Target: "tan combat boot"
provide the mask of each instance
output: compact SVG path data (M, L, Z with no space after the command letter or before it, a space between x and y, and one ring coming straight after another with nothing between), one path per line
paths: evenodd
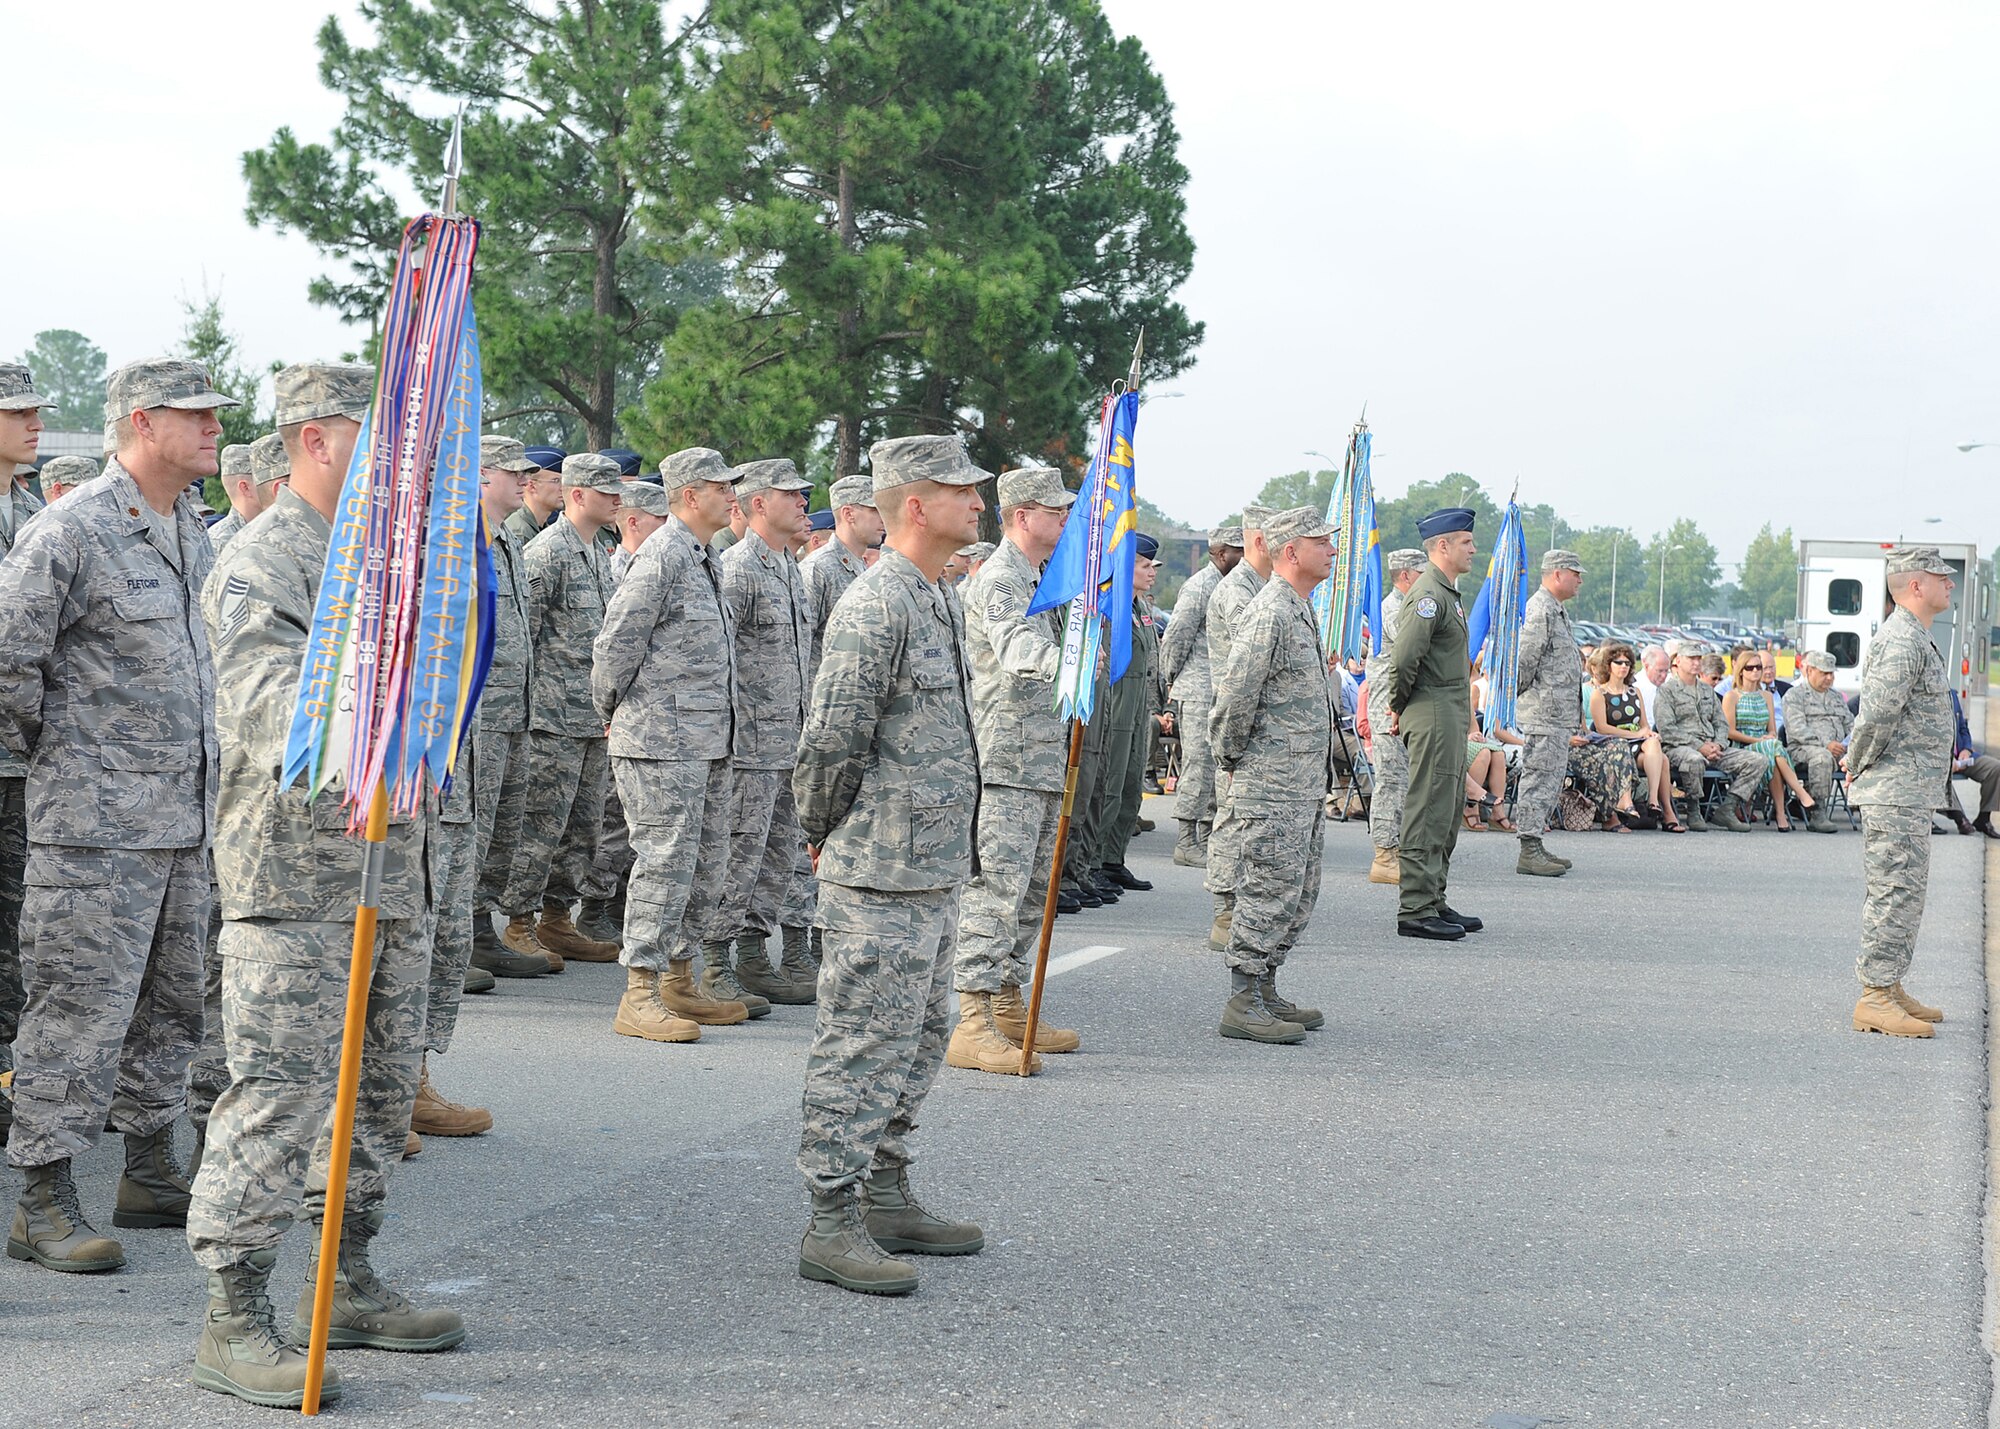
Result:
M1230 932L1233 925L1233 895L1218 895L1223 899L1213 921L1208 940L1208 946L1211 951L1226 951L1229 945Z
M559 973L564 970L565 962L562 956L541 944L536 937L534 914L510 914L508 926L501 935L501 944L509 951L522 957L540 956L546 961L548 973Z
M749 1018L753 1020L770 1015L772 1003L769 999L749 989L738 976L732 944L725 942L702 944L703 968L698 985L702 994L719 1002L741 1002L745 1007Z
M1173 863L1180 866L1195 867L1206 866L1206 856L1199 837L1199 826L1196 821L1180 820L1180 835L1172 854Z
M305 1349L288 1341L277 1329L268 1284L275 1260L275 1250L252 1251L245 1261L207 1274L209 1299L192 1379L197 1387L229 1395L264 1407L302 1408L308 1360ZM325 1365L319 1396L323 1406L341 1399L343 1384L335 1366Z
M480 1135L493 1128L493 1119L489 1111L454 1103L441 1096L429 1080L426 1056L420 1063L420 1082L413 1108L411 1129L422 1134L452 1137Z
M801 926L786 926L781 929L782 949L778 974L802 992L801 1005L815 1002L820 963L818 951L812 937L819 930Z
M621 999L614 1017L614 1032L621 1035L663 1042L693 1042L700 1038L700 1028L697 1022L670 1013L657 995L658 974L653 970L634 967L628 969L628 986Z
M423 1148L422 1140L413 1129L406 1133L406 1138L402 1159L407 1160L419 1155Z
M1914 1019L1928 1023L1940 1023L1945 1019L1942 1010L1922 1003L1909 994L1900 981L1888 988L1889 995L1904 1012Z
M928 1211L916 1200L909 1186L906 1166L872 1168L860 1192L868 1235L886 1252L956 1256L976 1253L983 1248L983 1233L976 1224L949 1221Z
M68 1158L25 1169L26 1181L6 1245L7 1256L20 1261L33 1261L52 1270L81 1273L116 1270L126 1262L120 1242L96 1232L83 1215Z
M692 958L670 961L668 972L659 974L657 982L658 999L670 1013L706 1026L733 1025L747 1021L750 1015L746 1005L737 1001L720 1001L707 996L695 987Z
M919 1280L916 1266L888 1254L869 1234L857 1188L849 1186L834 1192L812 1193L812 1218L800 1249L799 1272L802 1277L863 1294L900 1295L916 1290Z
M120 1228L162 1228L185 1227L191 1202L192 1175L181 1167L174 1150L172 1125L147 1135L125 1134L126 1167L117 1187L112 1224Z
M960 992L960 1018L947 1047L946 1062L948 1066L1018 1076L1022 1059L1022 1049L1002 1035L994 1021L991 994L980 992ZM1042 1070L1039 1054L1030 1054L1030 1073Z
M619 945L589 938L578 932L571 920L566 906L546 901L534 932L536 940L545 951L558 955L567 960L589 963L606 963L616 961L619 955Z
M1375 884L1396 885L1400 884L1400 859L1398 847L1376 848L1367 881Z
M1852 1024L1855 1031L1878 1032L1896 1036L1930 1039L1934 1034L1931 1024L1910 1015L1899 1004L1888 987L1867 987L1853 1011Z
M378 1210L363 1216L347 1216L342 1221L329 1321L328 1348L371 1348L398 1352L427 1353L453 1348L466 1338L463 1317L451 1309L420 1309L380 1279L369 1262L369 1247L384 1222L383 1213ZM311 1233L307 1274L290 1334L294 1343L309 1343L316 1280L322 1269L319 1260L320 1226L309 1222Z
M1020 986L1003 986L992 998L993 1021L1000 1034L1018 1049L1026 1034L1027 1006ZM1080 1037L1074 1030L1052 1026L1044 1021L1037 1021L1035 1052L1058 1054L1076 1051L1080 1046Z

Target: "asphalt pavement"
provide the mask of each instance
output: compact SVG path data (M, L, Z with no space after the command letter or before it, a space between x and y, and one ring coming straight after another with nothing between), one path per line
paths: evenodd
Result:
M921 1290L894 1302L849 1295L795 1274L806 1206L793 1163L810 1008L668 1047L613 1036L609 1025L623 970L587 966L469 1000L435 1079L447 1094L491 1108L497 1129L474 1141L433 1140L396 1178L376 1262L397 1282L466 1314L467 1344L437 1357L340 1352L349 1390L330 1422L378 1424L1186 1425L1579 1426L1938 1426L1984 1424L1993 1380L1981 1341L1986 1065L1981 840L1939 837L1913 989L1949 1014L1927 1044L1849 1031L1861 887L1859 835L1577 835L1552 841L1578 868L1559 882L1514 876L1512 838L1465 835L1452 900L1489 927L1458 945L1398 939L1392 889L1367 884L1365 832L1332 824L1320 908L1283 981L1293 997L1325 1009L1327 1028L1289 1049L1221 1040L1214 1029L1227 989L1197 872L1170 865L1170 820L1161 829L1139 840L1131 863L1157 890L1059 922L1047 1012L1085 1042L1031 1081L946 1069L926 1108L914 1184L935 1208L985 1226L983 1255L925 1263ZM0 1425L272 1425L277 1415L193 1389L187 1381L204 1293L178 1232L123 1232L131 1264L116 1275L74 1278L0 1260ZM107 1219L118 1156L110 1140L78 1165L87 1204ZM305 1231L281 1250L280 1305L297 1296Z

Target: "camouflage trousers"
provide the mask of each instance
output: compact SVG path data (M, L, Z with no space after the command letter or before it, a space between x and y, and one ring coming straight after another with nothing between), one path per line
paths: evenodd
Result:
M1704 773L1710 768L1719 769L1729 777L1729 791L1737 799L1749 799L1768 779L1764 757L1745 748L1725 747L1713 761L1708 760L1698 747L1682 745L1665 750L1675 783L1684 796L1692 800L1699 800L1702 794Z
M1100 681L1098 715L1085 729L1080 754L1070 836L1065 848L1063 881L1079 884L1095 873L1094 851L1106 817L1104 804L1109 730L1105 716L1104 687Z
M781 925L788 927L811 927L814 922L818 899L818 884L802 832L793 856L792 874Z
M1310 921L1320 890L1324 833L1324 799L1243 808L1227 800L1218 812L1215 835L1229 829L1228 845L1241 860L1234 879L1235 909L1225 959L1231 970L1260 975L1280 967Z
M887 892L822 883L816 922L823 931L824 957L818 980L815 1026L805 1079L799 1167L811 1192L832 1192L861 1181L873 1167L895 1168L912 1162L907 1140L917 1125L918 1112L941 1067L951 1028L949 985L959 898L957 888L911 892Z
M701 929L704 942L728 941L746 933L772 935L785 925L780 920L791 913L797 854L804 847L792 787L792 770L733 769L730 808L728 865L721 892Z
M1832 787L1839 763L1831 751L1822 744L1815 747L1795 748L1790 753L1797 774L1817 804L1828 804L1832 796Z
M1213 702L1205 698L1198 702L1183 700L1177 722L1180 741L1180 756L1174 815L1177 820L1187 822L1213 822L1217 805L1213 753L1208 726Z
M1862 826L1865 888L1860 955L1855 968L1860 982L1869 987L1885 987L1902 980L1909 971L1926 900L1931 838L1931 810L1897 805L1864 805L1859 808Z
M698 956L701 933L708 927L729 870L731 766L729 760L653 760L618 757L612 768L628 816L635 859L628 888L620 962L629 967L664 971L668 963Z
M1524 746L1521 755L1512 816L1519 836L1538 838L1559 826L1559 804L1570 761L1570 734L1523 731Z
M511 916L539 912L546 902L569 907L577 901L596 856L608 778L607 739L576 737L534 731L531 737L526 792L519 841L499 911Z
M174 1122L185 1105L188 1067L202 1039L202 950L210 896L209 862L205 848L170 850L94 849L43 845L30 848L21 925L32 933L23 950L25 1006L15 1047L14 1126L7 1153L11 1165L26 1168L76 1156L95 1146L108 1120L121 1132L148 1134Z
M1220 808L1229 802L1231 773L1218 767L1215 772L1217 801L1214 823L1209 836L1203 882L1204 889L1217 896L1218 906L1227 906L1233 895L1237 874L1237 851L1234 842L1238 827L1226 827L1220 816Z
M434 894L436 909L427 983L428 988L423 1045L429 1054L445 1054L451 1043L473 949L476 823L439 821L435 843Z
M489 914L501 905L519 844L528 786L531 736L528 731L491 731L482 726L475 734L474 749L480 776L474 790L475 858L478 872L474 906L480 914Z
M1393 849L1400 846L1409 774L1407 749L1399 735L1389 734L1385 728L1387 714L1386 703L1381 723L1377 723L1371 709L1371 733L1369 747L1373 777L1369 816L1371 842L1377 849Z
M979 873L966 885L958 905L954 986L961 992L994 992L1005 986L1025 986L1037 944L1054 851L1062 794L989 784L981 789L976 831Z
M188 1221L187 1240L199 1265L215 1270L242 1261L250 1252L275 1246L303 1207L309 1221L323 1217L353 931L352 923L254 919L226 922L222 934L224 1031L231 1081L213 1111ZM383 1204L391 1169L400 1161L418 1084L432 931L429 916L379 922L370 983L344 1215L364 1216Z
M606 900L615 899L629 876L634 860L628 823L614 781L607 780L600 835L596 855L580 892L587 898Z
M0 1071L12 1067L11 1045L16 1040L24 997L22 977L20 932L24 873L27 851L23 777L0 777Z
M222 1031L220 980L221 970L218 942L222 921L218 888L211 879L209 912L204 945L203 1030L201 1042L189 1069L188 1116L193 1125L204 1128L214 1104L228 1084L228 1071Z

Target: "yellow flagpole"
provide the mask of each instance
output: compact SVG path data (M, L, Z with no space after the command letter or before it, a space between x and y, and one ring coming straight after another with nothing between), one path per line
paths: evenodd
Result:
M363 877L355 919L348 990L331 1139L331 1145L302 1410L307 1415L318 1414L330 1328L331 1302L337 1268L372 970L380 889L384 870L388 806L386 780L378 780L366 823Z

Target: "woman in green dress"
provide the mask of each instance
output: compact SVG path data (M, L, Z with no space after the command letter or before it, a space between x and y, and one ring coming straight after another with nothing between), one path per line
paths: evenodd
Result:
M1792 829L1785 810L1787 789L1808 812L1816 803L1796 775L1782 741L1776 737L1775 719L1767 683L1774 673L1772 657L1763 651L1745 650L1736 657L1732 688L1723 699L1723 710L1730 742L1763 755L1777 826L1782 832Z

